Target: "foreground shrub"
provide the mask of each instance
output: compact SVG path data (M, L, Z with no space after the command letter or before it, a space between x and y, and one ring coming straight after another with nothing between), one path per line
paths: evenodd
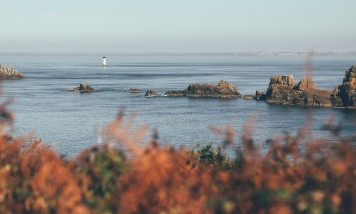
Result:
M35 213L49 213L53 212L64 213L85 213L89 211L82 201L82 194L75 175L68 166L66 161L62 160L54 151L44 146L38 141L30 143L26 142L24 138L14 139L6 133L12 122L12 114L6 110L6 104L0 108L0 113L1 117L0 122L0 213L22 213L26 212Z
M75 157L69 160L60 157L56 152L37 141L30 141L27 137L13 138L8 130L12 122L12 115L3 105L0 110L0 213L351 213L355 212L356 196L356 151L353 138L346 139L339 136L333 123L326 126L332 131L330 139L314 139L308 129L302 129L294 136L287 133L282 137L266 141L269 145L268 151L262 151L253 139L253 121L246 125L239 140L235 140L235 133L230 125L225 129L212 128L214 132L224 137L221 145L216 148L210 144L197 151L191 151L184 149L175 149L169 146L160 146L157 133L148 144L141 144L147 131L147 127L132 129L133 119L124 120L123 111L107 127L106 139L107 143L84 150ZM235 151L235 157L227 156L225 151Z

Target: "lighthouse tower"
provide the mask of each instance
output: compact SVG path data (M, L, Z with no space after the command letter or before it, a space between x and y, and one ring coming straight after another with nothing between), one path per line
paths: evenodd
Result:
M103 56L102 59L102 66L106 67L105 66L107 65L107 61L105 56Z

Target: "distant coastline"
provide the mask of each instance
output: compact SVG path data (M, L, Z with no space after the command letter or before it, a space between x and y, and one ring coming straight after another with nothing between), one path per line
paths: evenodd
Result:
M310 53L310 51L247 51L225 52L159 52L155 53L145 52L111 52L99 51L97 52L88 52L84 53L80 52L23 52L0 52L0 57L5 55L9 56L24 55L31 55L35 56L50 55L54 56L59 55L67 56L86 55L100 55L104 52L108 55L115 56L304 56ZM313 56L356 56L356 51L332 50L330 51L313 51Z

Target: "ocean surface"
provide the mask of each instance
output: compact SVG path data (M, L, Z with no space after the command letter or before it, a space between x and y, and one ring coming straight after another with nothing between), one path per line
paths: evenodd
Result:
M211 143L219 143L222 139L208 128L212 125L222 128L232 123L239 137L244 124L255 116L255 140L266 148L265 140L286 131L294 133L306 125L308 115L313 117L312 130L316 136L328 136L328 132L320 128L333 116L336 121L343 124L343 135L353 134L356 117L356 110L324 108L308 108L272 105L260 101L235 99L168 97L163 96L165 91L175 89L184 89L191 83L217 83L222 79L235 84L243 95L253 95L256 89L267 89L270 76L277 75L292 74L297 82L304 74L305 56L250 56L224 55L132 55L119 54L107 55L108 66L104 68L101 64L101 55L89 54L35 54L0 54L0 64L14 67L26 75L26 80L2 82L3 97L13 97L15 101L9 108L15 112L16 121L14 126L16 135L30 134L42 139L46 144L50 145L63 155L71 156L83 149L98 143L98 130L112 120L120 109L124 108L128 119L130 114L137 113L135 127L145 124L150 126L150 131L157 128L161 143L192 148ZM313 77L318 88L331 89L341 84L346 70L356 62L356 56L313 56ZM72 93L67 90L78 86L82 83L87 83L100 92L88 94ZM158 96L148 98L143 95L147 89L157 90ZM131 88L140 88L141 94L129 94L124 91Z

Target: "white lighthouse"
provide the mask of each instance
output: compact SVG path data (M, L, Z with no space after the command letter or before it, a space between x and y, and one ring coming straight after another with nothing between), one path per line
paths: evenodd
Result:
M106 67L105 66L107 65L107 61L105 56L103 56L102 59L102 66Z

